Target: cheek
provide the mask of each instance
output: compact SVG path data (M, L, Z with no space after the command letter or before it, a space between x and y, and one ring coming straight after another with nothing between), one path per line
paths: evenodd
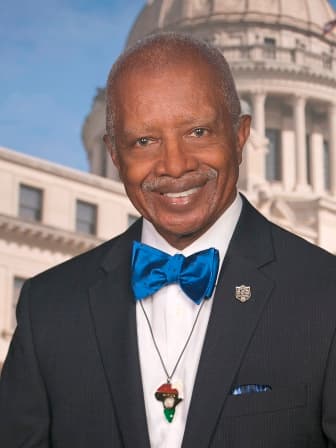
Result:
M141 214L146 215L146 210L150 207L151 201L151 197L142 187L144 181L153 177L148 173L148 169L146 165L139 163L125 166L125 164L121 172L121 178L124 184L127 195L131 201Z
M141 164L128 164L122 163L120 166L120 176L126 188L130 188L134 189L140 186L146 177L146 171L145 167Z
M237 159L237 155L226 149L222 149L222 150L210 155L203 163L215 170L217 173L217 179L215 187L217 189L223 188L223 184L226 184L230 179L235 178L238 173L239 164Z
M125 183L129 183L133 185L137 184L141 184L149 175L150 177L153 170L153 164L152 160L149 160L145 158L141 158L125 157L119 158L120 166L120 171Z
M221 168L229 164L233 161L237 161L237 153L234 141L229 144L227 143L223 144L223 142L209 147L204 151L198 154L199 161L203 163L214 167Z

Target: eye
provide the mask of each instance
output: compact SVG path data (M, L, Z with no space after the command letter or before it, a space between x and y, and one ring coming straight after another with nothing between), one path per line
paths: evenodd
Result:
M192 130L191 135L195 136L195 137L199 138L207 134L208 132L209 131L205 128L201 127L197 128L196 128Z
M150 145L151 139L147 137L141 137L136 140L136 145L141 146L143 147L148 145L149 143Z

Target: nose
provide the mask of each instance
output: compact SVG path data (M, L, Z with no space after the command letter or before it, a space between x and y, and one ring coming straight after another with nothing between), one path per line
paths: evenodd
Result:
M188 172L193 171L198 168L198 162L187 146L182 140L175 137L171 138L167 138L163 141L162 145L162 149L160 159L157 165L157 175L164 175L176 178L180 177L184 174Z

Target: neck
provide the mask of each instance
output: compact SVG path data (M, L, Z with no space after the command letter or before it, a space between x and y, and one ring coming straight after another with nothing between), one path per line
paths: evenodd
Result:
M188 233L181 234L177 234L172 232L168 232L164 229L159 228L153 223L152 223L156 230L161 236L164 239L169 243L169 245L180 251L184 250L198 239L204 235L217 221L228 209L233 203L238 195L236 193L225 209L218 214L215 219L208 223L204 226Z

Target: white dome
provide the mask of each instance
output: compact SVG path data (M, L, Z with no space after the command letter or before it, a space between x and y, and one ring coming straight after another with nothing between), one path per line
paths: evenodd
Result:
M148 2L140 13L130 33L127 45L131 45L150 32L162 30L191 29L199 24L205 22L209 25L219 23L251 23L276 24L321 34L325 23L335 18L335 12L327 0L154 0ZM330 33L327 38L335 39L335 33Z

